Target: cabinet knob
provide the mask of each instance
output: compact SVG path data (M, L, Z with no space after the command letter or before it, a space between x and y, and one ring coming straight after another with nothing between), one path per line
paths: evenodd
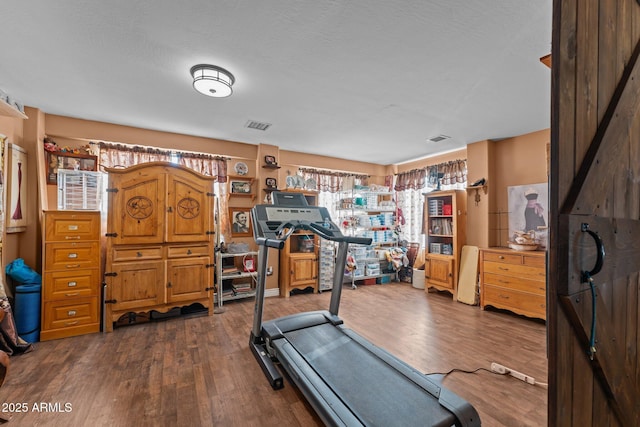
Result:
M142 253L138 251L136 254L137 257L141 257L144 255Z
M499 256L498 258L500 259L504 259L504 256L500 255Z
M167 288L172 288L172 283L170 282L167 283Z

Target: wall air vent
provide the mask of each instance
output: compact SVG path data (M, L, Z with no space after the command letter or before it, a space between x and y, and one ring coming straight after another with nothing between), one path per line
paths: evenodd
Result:
M271 126L271 124L250 120L248 120L245 126L245 127L258 130L265 131Z
M433 142L435 143L440 142L447 139L450 139L450 136L442 135L443 134L433 137L427 139L428 142Z

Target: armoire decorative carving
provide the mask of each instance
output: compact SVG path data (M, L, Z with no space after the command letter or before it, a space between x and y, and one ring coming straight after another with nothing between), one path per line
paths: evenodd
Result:
M188 168L166 162L150 162L123 169L107 168L109 176L108 195L109 205L107 225L107 251L105 273L106 292L105 305L105 331L112 331L114 322L126 314L152 311L166 312L174 308L200 303L213 314L213 293L214 257L213 184L215 178L202 175Z

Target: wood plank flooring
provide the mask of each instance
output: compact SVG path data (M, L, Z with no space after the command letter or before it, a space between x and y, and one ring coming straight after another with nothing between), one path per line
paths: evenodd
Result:
M322 424L296 387L286 381L284 390L273 391L248 348L253 312L253 299L228 303L225 312L214 316L184 317L117 328L112 334L96 334L38 343L33 352L13 357L5 383L0 389L0 409L12 417L9 426L313 426ZM453 301L447 293L425 293L406 284L393 284L363 287L353 290L345 286L340 313L346 325L424 373L444 373L453 369L470 370L490 367L491 362L497 362L532 376L538 381L547 383L546 330L544 323L504 312L488 311ZM542 386L533 386L510 377L480 371L474 374L455 372L443 377L443 385L471 403L479 413L484 426L547 426L547 390ZM330 293L297 295L290 298L268 298L265 305L265 320L296 312L329 308Z

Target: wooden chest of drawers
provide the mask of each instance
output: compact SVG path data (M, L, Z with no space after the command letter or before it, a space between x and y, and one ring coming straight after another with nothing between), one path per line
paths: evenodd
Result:
M515 313L535 318L546 320L546 253L541 251L519 251L503 248L480 249L480 304L483 309L487 306L509 310Z
M44 239L42 325L40 336L42 341L100 331L100 249L99 245L100 231L100 211L44 211Z

